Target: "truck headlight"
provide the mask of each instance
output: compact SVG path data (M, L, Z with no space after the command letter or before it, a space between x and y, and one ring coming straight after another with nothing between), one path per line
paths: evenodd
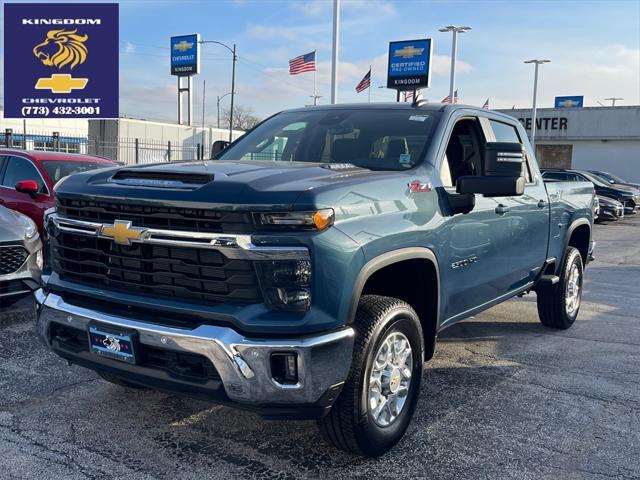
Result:
M301 259L299 260L287 260L259 261L255 263L262 292L266 303L272 308L296 311L305 311L309 309L311 302L311 259Z
M324 230L333 224L334 218L334 210L330 209L322 209L314 211L294 211L284 212L262 213L255 214L255 218L257 223L264 226L283 227L306 230Z

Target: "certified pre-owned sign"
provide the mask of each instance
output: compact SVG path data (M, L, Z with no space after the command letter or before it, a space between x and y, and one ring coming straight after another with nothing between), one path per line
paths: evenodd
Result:
M24 4L4 4L4 116L9 118L118 118L118 4L98 4L62 3Z

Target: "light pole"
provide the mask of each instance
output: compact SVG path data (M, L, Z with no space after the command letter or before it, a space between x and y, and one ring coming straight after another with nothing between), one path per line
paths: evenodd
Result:
M340 4L340 0L334 0L333 11L333 28L332 63L331 86L331 104L336 104L337 102L338 79L339 37L339 24Z
M457 27L459 26L449 25L438 30L441 32L452 32L452 42L451 65L450 83L449 98L449 102L451 105L454 101L455 81L455 73L457 50L457 37L458 33L463 33L467 31L471 30L471 27L465 26Z
M232 48L220 41L202 40L198 43L204 44L207 43L211 43L220 45L228 49L232 54L232 69L231 92L230 110L229 133L229 142L232 142L233 122L234 96L235 86L235 74L237 57L236 52L236 44L234 43Z
M232 92L229 92L221 96L217 96L217 127L220 128L220 104L221 100L227 96L232 95Z
M531 144L534 155L536 154L535 143L536 126L537 100L537 95L538 73L539 65L546 63L550 63L550 60L546 59L532 59L524 62L525 64L529 64L533 63L535 65L534 76L533 96L532 113L531 142Z
M613 102L611 106L614 107L616 106L616 101L619 100L624 100L624 98L620 97L608 97L610 98L605 98L605 100Z

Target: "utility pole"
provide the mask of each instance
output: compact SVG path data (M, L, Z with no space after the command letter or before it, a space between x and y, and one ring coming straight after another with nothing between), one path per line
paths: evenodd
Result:
M524 62L525 64L529 64L533 63L535 65L534 74L533 96L532 109L532 119L531 136L530 140L533 152L536 153L535 146L536 125L537 103L537 95L538 73L539 65L546 63L550 63L550 60L546 59L533 59Z
M610 98L605 98L605 100L613 102L611 106L614 107L616 106L616 101L620 100L624 100L624 98L620 97L608 97Z
M339 42L339 24L340 0L334 0L333 13L333 40L332 63L331 90L331 104L336 104L338 100L337 98L338 82Z
M234 103L235 81L235 75L237 58L236 51L236 45L234 42L233 47L231 47L219 41L206 40L202 40L198 42L202 44L211 43L220 45L224 47L231 52L232 56L232 68L231 91L230 111L229 134L229 141L232 142L233 122Z
M463 33L467 31L471 30L471 27L465 26L460 27L452 25L449 25L438 30L441 32L452 32L452 42L451 65L450 81L449 98L449 103L454 104L455 78L456 61L457 53L457 37L458 33Z

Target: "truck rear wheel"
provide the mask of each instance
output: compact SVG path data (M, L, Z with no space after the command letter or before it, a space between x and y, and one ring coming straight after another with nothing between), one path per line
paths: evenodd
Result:
M424 340L419 318L409 304L400 300L382 296L366 295L360 300L354 325L356 333L351 370L340 395L328 413L318 423L322 436L335 447L356 454L373 457L379 456L387 452L400 440L407 428L414 413L420 388L424 358Z
M567 329L572 326L577 317L581 301L583 280L583 264L580 252L575 247L568 247L560 273L560 281L556 284L537 291L537 304L540 321L545 326L557 329Z

